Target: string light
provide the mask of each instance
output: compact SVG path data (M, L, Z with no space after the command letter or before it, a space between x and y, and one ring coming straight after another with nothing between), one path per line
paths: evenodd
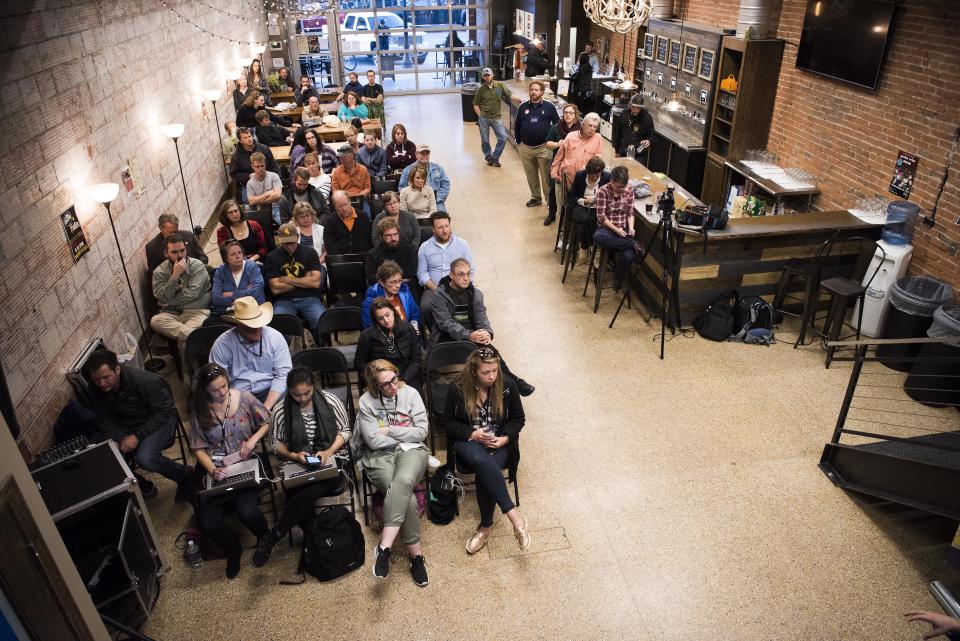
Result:
M192 26L197 30L204 34L209 35L212 39L216 39L238 45L257 46L265 46L263 42L259 41L245 41L226 37L203 28L202 26L181 14L164 0L159 0L161 4L175 15L181 20Z

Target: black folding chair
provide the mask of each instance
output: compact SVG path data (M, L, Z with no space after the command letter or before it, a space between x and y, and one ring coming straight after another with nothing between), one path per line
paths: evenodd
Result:
M231 329L230 325L210 325L199 327L190 333L185 344L184 357L185 380L192 386L194 382L194 376L197 370L209 360L209 355L215 341L223 333Z
M380 195L388 191L399 192L399 178L373 177L371 179L371 193L375 195Z
M328 308L347 306L360 307L364 299L367 286L365 272L365 254L342 255L327 256L327 273L328 277L327 292ZM343 260L348 257L360 259L358 260Z
M287 340L291 355L303 348L304 336L304 328L301 319L297 316L286 314L275 314L269 325L271 327L281 333Z
M476 484L476 480L465 480L461 475L475 475L474 471L469 465L462 461L458 460L455 450L451 448L450 450L452 460L448 462L449 467L465 487ZM512 473L507 466L502 468L507 482L513 485L514 493L514 503L516 507L520 507L519 491L516 471ZM459 503L457 506L457 514L459 514Z
M437 429L441 424L449 384L459 373L468 357L477 347L474 343L467 341L457 341L436 344L428 350L425 361L425 372L424 381L426 392L426 403L430 427L431 454L436 452L435 435Z
M341 400L347 410L351 425L355 424L356 414L349 376L350 369L347 360L341 351L333 347L319 347L300 351L292 357L293 366L305 367L313 372L315 377L319 377L321 387Z
M274 222L272 216L272 208L268 206L264 207L259 205L254 206L248 205L243 205L242 208L247 219L257 222L262 228L264 232L266 246L268 252L276 248L275 237L276 231Z
M344 357L348 363L352 365L356 354L359 333L363 331L360 307L330 307L321 316L318 328L318 339L323 347L331 347L339 351ZM357 332L355 342L343 344L339 340L339 332Z

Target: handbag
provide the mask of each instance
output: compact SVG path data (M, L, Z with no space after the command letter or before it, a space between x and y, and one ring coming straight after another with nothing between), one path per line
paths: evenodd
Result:
M735 93L738 87L738 83L736 79L733 74L730 74L720 82L720 89L734 93Z

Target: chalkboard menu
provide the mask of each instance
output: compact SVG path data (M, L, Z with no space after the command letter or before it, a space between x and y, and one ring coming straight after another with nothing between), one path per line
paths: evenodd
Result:
M655 43L656 38L653 34L647 33L644 40L643 55L644 59L652 60L654 59Z
M684 72L693 75L696 73L696 68L698 49L696 45L685 43L683 46L682 66L681 67Z
M679 66L681 55L681 42L674 40L670 40L669 57L668 65L675 68L679 68Z
M505 23L498 23L496 26L493 42L493 51L498 51L502 50L503 46L505 31Z
M663 64L666 64L668 55L669 41L668 39L657 36L656 61Z
M706 80L712 80L715 57L715 52L707 49L701 49L700 61L697 75Z

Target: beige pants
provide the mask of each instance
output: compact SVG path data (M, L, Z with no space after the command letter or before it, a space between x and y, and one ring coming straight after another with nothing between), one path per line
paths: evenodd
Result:
M208 309L187 309L178 314L174 314L167 312L161 312L152 317L150 323L152 329L162 335L178 341L182 351L184 342L191 332L202 325L211 313Z
M544 145L537 147L530 147L521 143L517 148L530 190L532 199L545 199L549 196L550 182L550 170L553 159L553 152Z

